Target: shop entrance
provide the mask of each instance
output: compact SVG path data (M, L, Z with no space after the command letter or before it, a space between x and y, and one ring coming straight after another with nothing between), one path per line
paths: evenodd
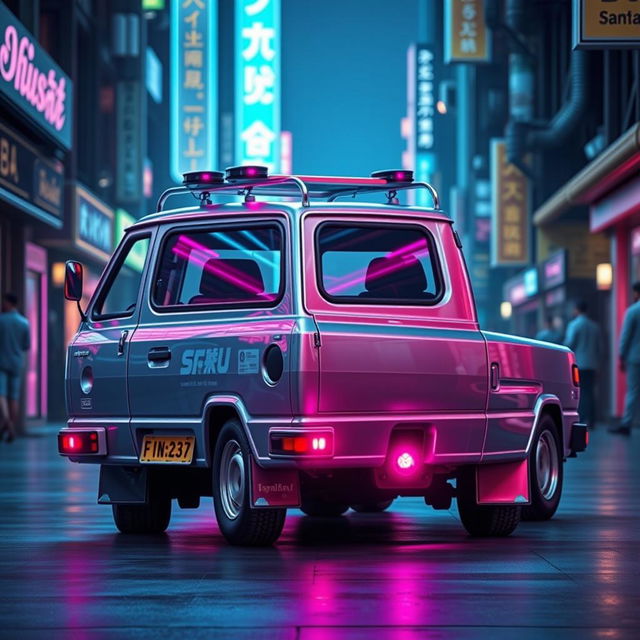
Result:
M25 399L25 416L28 421L41 422L45 420L47 415L47 265L47 257L46 250L31 243L26 243L25 306L25 314L29 322L31 338L31 348L27 355L24 395Z

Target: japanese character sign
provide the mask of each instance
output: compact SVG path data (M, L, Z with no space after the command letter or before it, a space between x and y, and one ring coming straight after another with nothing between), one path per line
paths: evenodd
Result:
M529 187L527 178L518 168L507 160L505 144L503 140L491 140L491 161L493 184L493 223L492 246L492 266L520 265L529 263Z
M235 139L237 164L258 164L267 166L271 172L279 170L280 110L280 32L280 0L236 0L236 120Z
M420 45L415 48L416 53L415 114L415 144L417 153L433 150L434 142L435 92L436 84L434 69L434 54L432 49L425 45Z
M172 74L171 117L172 121L171 142L171 171L175 180L182 181L182 174L189 171L210 170L217 166L217 37L217 0L176 0L171 3L171 54Z
M446 0L445 15L445 62L455 61L468 62L487 62L490 58L490 33L486 26L484 17L485 5L484 0Z

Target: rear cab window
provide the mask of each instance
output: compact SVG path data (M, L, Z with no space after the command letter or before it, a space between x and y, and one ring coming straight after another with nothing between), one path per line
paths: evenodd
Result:
M282 297L284 285L283 268L283 229L279 223L255 224L220 226L193 229L185 228L169 232L163 242L151 294L152 305L156 311L174 312L210 309L269 307L276 306Z
M427 229L416 224L334 223L321 223L316 230L316 272L321 295L332 303L353 304L433 305L441 300L444 292L442 275L433 238Z

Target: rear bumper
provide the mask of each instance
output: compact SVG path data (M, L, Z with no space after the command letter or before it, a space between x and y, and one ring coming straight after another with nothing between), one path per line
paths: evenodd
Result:
M570 457L575 457L578 453L586 450L588 443L588 435L587 424L576 422L571 425L571 431L569 443L570 453Z

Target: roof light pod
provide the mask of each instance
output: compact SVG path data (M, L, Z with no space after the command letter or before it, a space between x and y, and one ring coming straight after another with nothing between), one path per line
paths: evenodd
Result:
M383 179L391 183L412 183L414 179L413 171L407 170L382 170L372 172L370 178L376 178Z
M225 172L226 181L247 180L263 180L268 178L268 169L266 166L252 165L244 165L240 166L228 167Z
M183 174L183 184L188 188L194 189L197 188L222 184L224 181L224 174L219 171L196 171L194 172L190 172Z

